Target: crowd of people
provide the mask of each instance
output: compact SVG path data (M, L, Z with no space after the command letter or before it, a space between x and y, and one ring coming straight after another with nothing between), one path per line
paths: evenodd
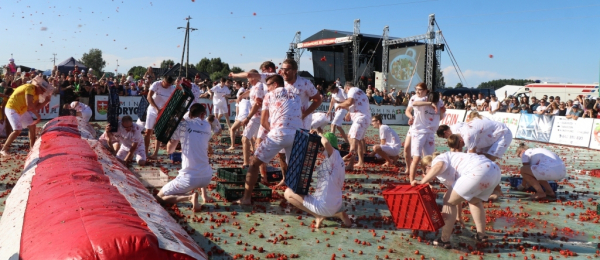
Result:
M429 90L425 83L416 84L414 95L401 102L406 102L410 128L402 144L401 136L384 123L381 115L372 115L370 107L373 96L347 81L343 86L333 82L327 89L331 104L328 113L315 112L326 98L312 82L298 75L298 64L292 59L285 59L279 69L270 61L264 62L258 70L231 74L210 88L198 79L174 79L168 76L156 81L149 69L142 85L149 104L145 121L134 122L130 116L120 118L116 132L111 132L110 124L99 140L126 165L134 161L143 167L147 160L156 159L160 146L157 141L153 150L149 150L158 113L166 104L170 95L179 87L190 88L194 96L192 105L166 146L166 154L172 153L180 146L182 157L182 167L177 177L166 184L156 196L159 201L168 204L190 201L195 212L201 210L197 188L205 202L211 198L206 191L214 172L209 162L215 137L221 133L220 118L225 117L233 149L235 137L242 127L243 167L247 168L244 195L235 204L251 205L253 192L260 175L262 182L268 182L265 166L277 157L284 177L277 185L283 186L297 129L306 129L319 136L323 149L321 162L316 169L315 191L307 195L298 194L288 187L283 195L290 204L315 216L317 229L326 217L339 218L347 227L352 222L342 207L342 194L346 170L365 167L365 155L382 157L382 167L397 166L403 154L410 185L424 185L436 178L448 188L443 201L444 226L440 237L434 244L451 249L450 238L462 202L468 202L476 227L475 240L486 242L484 201L503 197L500 187L501 169L495 162L503 157L512 141L512 134L505 124L485 119L476 110L468 114L466 122L451 126L439 125L451 98ZM62 75L54 75L48 79L58 84L49 84L41 75L31 75L8 96L3 110L14 131L10 134L0 152L3 157L10 157L11 144L24 126L29 128L31 146L35 137L35 125L39 120L38 110L49 102L47 93L71 90L75 96L64 101L82 121L89 121L87 108L76 99L81 96L82 87L72 87L74 76L84 81L84 92L90 79L92 88L97 91L102 78L97 81L81 72L66 78L62 85L58 83ZM546 181L563 179L566 174L564 164L557 155L543 148L530 149L521 144L516 152L524 164L520 171L523 176L522 190L531 187L536 190L531 199L543 199L556 196ZM365 136L370 125L378 130L380 141L368 154ZM236 97L238 115L233 123L229 122L226 103L228 97ZM450 151L441 154L435 151L435 134L447 140ZM350 145L346 155L342 155L335 130ZM212 116L198 100L210 96L213 100ZM482 95L474 104L479 107L485 106L486 99ZM347 135L342 127L342 121L352 121ZM234 83L233 79L247 79L248 84ZM118 85L126 85L130 80L124 76ZM392 89L390 99L397 93ZM490 103L499 101L493 96ZM107 83L106 87L119 88Z

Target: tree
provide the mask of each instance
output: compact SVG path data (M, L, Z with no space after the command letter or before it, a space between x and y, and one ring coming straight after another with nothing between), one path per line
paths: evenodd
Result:
M130 68L127 74L132 73L134 76L135 79L135 76L139 76L140 78L144 75L147 70L145 67L139 66L135 66L131 68Z
M210 59L206 58L202 58L201 61L196 64L196 69L201 72L205 72L209 74L212 72Z
M220 81L221 78L227 77L229 73L223 73L222 71L218 71L216 72L212 72L214 73L210 74L210 77L212 81Z
M115 73L113 72L104 72L105 78L115 77Z
M84 53L80 61L82 63L87 67L93 69L93 73L97 76L100 77L104 67L106 66L106 63L102 57L102 51L99 49L92 48L88 53Z
M235 73L239 73L245 71L240 68L241 67L234 66L231 68L231 72Z
M455 89L464 88L465 88L461 82L460 82L456 84Z
M198 62L195 66L197 70L201 72L205 72L210 75L211 80L218 80L222 77L227 77L230 72L238 73L244 71L238 67L234 67L230 69L229 64L224 62L219 58L213 58L209 59L205 57Z
M169 68L171 66L175 65L174 61L170 59L166 60L163 60L161 63L160 67L163 68Z
M498 89L506 85L511 85L524 86L531 83L535 83L534 82L533 80L525 79L499 79L497 80L493 80L486 82L481 83L477 88L480 89Z

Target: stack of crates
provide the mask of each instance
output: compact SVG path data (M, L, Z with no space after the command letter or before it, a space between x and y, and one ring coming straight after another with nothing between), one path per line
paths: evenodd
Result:
M158 116L157 122L154 128L156 139L161 142L167 143L177 128L180 122L194 100L194 96L190 89L185 87L177 86L175 90L171 95L169 99L159 113Z
M322 148L321 137L315 134L310 134L308 130L302 129L298 129L295 135L291 155L288 162L288 169L285 180L285 184L297 194L302 195L307 195L309 190L313 171L320 148Z
M218 178L226 180L230 182L246 182L246 175L249 168L219 168L217 171L217 176ZM280 181L283 177L281 169L275 167L267 166L267 181L269 182ZM263 178L259 173L258 180L259 181Z
M108 103L107 120L111 128L110 132L117 132L118 130L118 121L120 106L120 102L118 92L119 91L115 88L109 88Z
M515 189L522 183L523 179L520 177L510 177L509 179L511 187ZM554 192L556 192L558 188L558 184L557 183L553 181L550 181L548 182ZM526 191L535 192L535 190L533 187L529 187ZM545 190L542 185L542 190L543 188L545 192Z
M248 168L219 168L217 171L217 177L226 180L217 182L217 192L224 198L229 201L238 199L242 197L243 195ZM272 190L268 187L260 182L261 176L259 175L255 186L253 190L252 198L270 198L272 194Z
M436 196L432 191L428 184L424 184L416 186L412 186L409 184L401 184L383 191L383 196L386 201L396 227L400 229L407 229L429 231L436 231L445 225L444 221L436 201Z
M150 105L145 95L142 95L138 107L137 115L141 122L145 122L146 121L147 111L148 106Z

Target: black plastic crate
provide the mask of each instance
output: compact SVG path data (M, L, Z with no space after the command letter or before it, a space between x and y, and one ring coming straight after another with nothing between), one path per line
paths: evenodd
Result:
M138 105L138 108L137 115L140 120L140 121L145 122L146 120L147 114L147 110L150 104L149 103L146 96L144 95L142 95L140 101Z
M302 129L298 129L295 134L294 141L290 158L288 162L288 169L285 181L286 185L297 194L303 195L307 195L309 190L314 167L320 148L322 148L321 137L315 134L310 134L308 130Z
M350 144L348 143L341 143L340 146L340 150L343 150L348 151L350 148Z
M231 182L245 182L246 178L246 175L248 168L219 168L217 171L217 177ZM260 179L260 174L259 176L259 181Z
M223 144L227 144L230 145L231 143L231 139L228 135L227 137L222 137L220 142ZM235 139L235 144L242 144L242 136L236 136Z
M233 201L239 199L243 196L245 188L245 182L218 182L216 188L217 192L221 195L221 197L229 201ZM253 190L251 198L270 198L272 195L272 189L259 182L257 182Z
M511 187L515 189L522 183L523 179L520 177L510 177L509 180ZM548 181L549 185L551 186L553 191L556 192L558 188L558 184L557 183L553 181ZM526 191L535 192L535 190L533 187L529 187ZM542 189L543 188L545 192L545 190L542 185Z
M281 181L283 178L283 174L281 169L279 168L268 166L267 167L267 181L270 182Z
M154 128L156 139L161 142L167 143L177 128L184 115L188 110L191 105L194 98L193 94L189 88L178 86L172 94L166 104L159 112L157 122Z
M108 99L107 121L111 127L110 133L111 132L117 132L118 130L118 121L120 106L120 102L118 92L119 91L115 88L109 88Z

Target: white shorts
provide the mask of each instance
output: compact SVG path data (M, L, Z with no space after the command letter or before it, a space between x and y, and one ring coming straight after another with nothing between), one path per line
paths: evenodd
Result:
M147 114L145 124L145 129L148 130L153 130L157 120L158 114L153 107L149 106L147 112Z
M260 122L261 118L259 117L254 117L250 119L249 122L244 129L242 136L243 136L249 139L256 138L261 127Z
M500 158L502 157L509 147L513 139L512 134L510 130L508 130L504 132L504 133L492 146L480 149L476 149L478 153L483 153L491 155Z
M336 110L335 113L333 120L331 123L336 126L342 126L343 122L345 117L348 112L346 109L338 109L340 110Z
M463 198L468 201L474 198L478 198L484 201L486 201L501 181L501 176L500 167L491 161L489 161L480 165L474 165L467 173L461 173L460 177L456 181L452 189Z
M141 161L146 161L145 145L141 143L136 149L134 158L137 163ZM124 160L129 152L131 147L127 147L127 146L121 144L120 149L116 152L116 157L122 160Z
M389 156L398 156L400 152L401 148L401 144L400 146L399 144L394 146L386 145L380 145L381 148L383 152L384 152Z
M137 125L142 128L145 129L145 122L142 122L141 119L138 118L137 122L136 120L136 125Z
M564 164L549 163L541 162L539 165L531 165L531 169L534 176L538 181L557 181L566 177L566 168Z
M170 181L162 188L160 192L165 196L172 195L182 195L190 192L198 188L207 187L211 180L212 176L200 177L189 177L189 175L183 175L179 174L176 178Z
M85 122L89 122L92 115L92 111L91 108L87 108L82 111L81 110L82 118Z
M369 126L370 120L370 118L360 117L359 117L355 120L353 119L352 125L348 133L348 138L352 139L361 140L363 139Z
M264 163L269 163L280 151L285 150L286 158L290 158L292 148L294 140L295 133L291 135L286 135L279 137L274 138L268 135L262 141L259 145L254 154L256 157Z
M261 125L260 124L259 129L257 135L257 139L259 139L264 140L266 137L268 133L265 128Z
M336 214L342 208L341 199L339 205L330 205L325 202L326 201L320 200L318 199L309 194L305 196L303 202L303 206L307 208L309 210L321 216L328 217L330 217Z
M316 116L314 115L311 117L315 120L312 120L311 125L311 129L316 129L330 124L330 121L328 117L324 114L317 114L320 116Z
M15 110L14 110L7 107L5 109L5 113L13 130L15 131L19 131L23 129L24 128L26 128L33 123L33 119L31 113L29 112L28 111L21 115Z
M217 116L220 115L228 116L228 111L227 107L220 107L214 106L213 109L213 115Z
M435 137L433 133L421 134L417 133L413 133L411 136L411 157L417 156L421 157L431 155L435 152Z

